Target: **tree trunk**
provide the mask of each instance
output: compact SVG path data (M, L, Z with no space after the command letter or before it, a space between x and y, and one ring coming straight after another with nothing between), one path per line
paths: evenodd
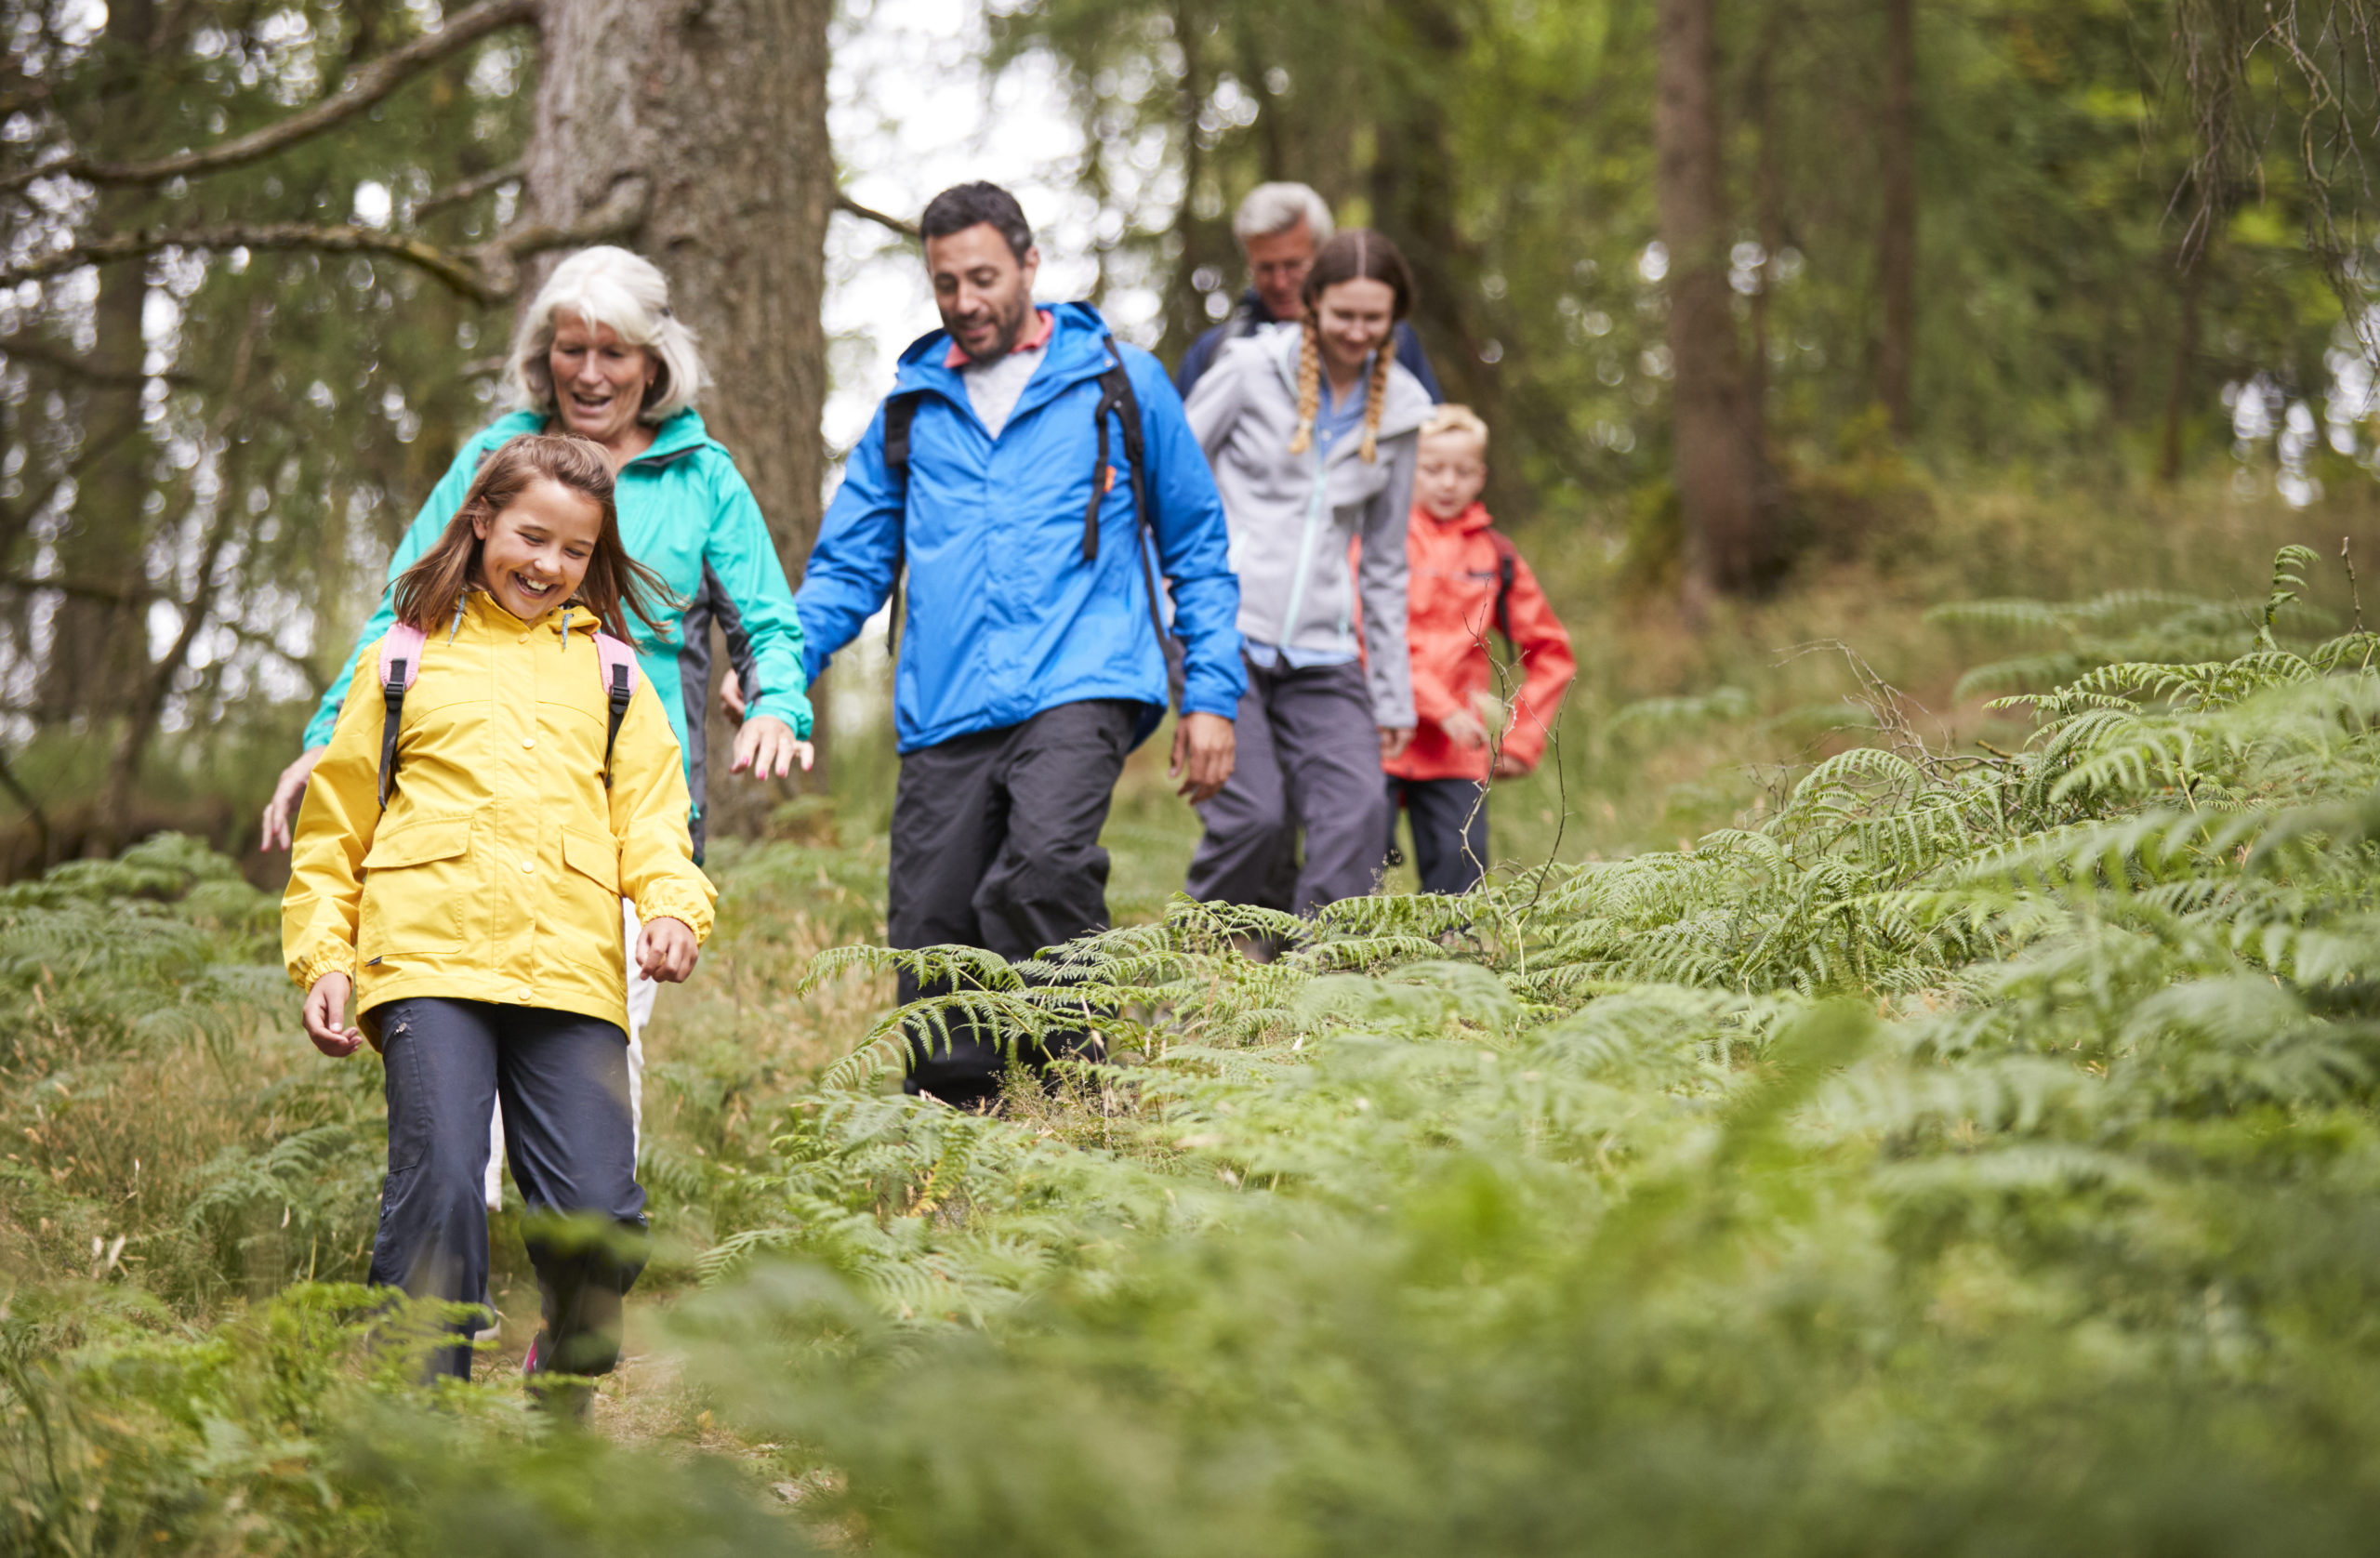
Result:
M2179 259L2179 315L2172 369L2162 416L2157 480L2167 486L2178 481L2185 464L2184 435L2190 408L2201 331L2201 306L2205 270L2212 257L2205 248Z
M1418 295L1413 323L1424 341L1448 401L1469 405L1492 426L1499 420L1501 370L1484 358L1487 332L1479 323L1482 268L1475 246L1466 240L1456 219L1461 191L1438 61L1460 57L1468 43L1461 20L1446 0L1393 0L1389 9L1407 77L1381 95L1374 161L1369 173L1372 224L1395 237L1413 270ZM1514 470L1509 463L1491 468L1490 505L1512 506L1519 495L1496 485L1496 476Z
M1877 393L1895 436L1906 439L1911 428L1911 382L1914 350L1918 204L1914 163L1916 68L1913 20L1915 0L1883 0L1885 28L1884 87L1878 128L1882 206L1878 243L1878 271L1882 307L1882 331L1876 362Z
M830 0L548 0L533 134L525 167L531 218L553 223L579 219L603 206L623 180L641 179L648 194L642 224L622 242L655 261L671 279L675 309L696 332L715 384L698 402L708 427L731 451L766 516L789 579L798 580L818 524L826 458L819 429L826 377L820 306L824 282L824 238L834 192L834 166L825 116ZM728 774L723 749L710 760L713 829L747 825L779 797Z
M1669 319L1677 484L1688 547L1691 592L1747 593L1768 582L1775 571L1778 541L1771 520L1760 407L1752 401L1736 331L1727 273L1731 231L1726 210L1716 99L1715 0L1657 0L1656 191L1658 215L1669 259Z
M91 456L82 464L70 521L59 539L56 574L96 593L62 596L57 608L37 704L45 722L107 718L128 707L148 668L146 626L139 597L144 584L152 445L142 434L143 323L150 260L137 257L99 267L90 363L110 377L82 392L81 431ZM111 86L102 98L101 122L92 126L92 148L100 153L144 147L154 112L139 83L155 24L154 0L118 0L109 7L103 46L110 56ZM149 191L136 187L102 190L94 204L94 231L121 232L139 226L152 200Z

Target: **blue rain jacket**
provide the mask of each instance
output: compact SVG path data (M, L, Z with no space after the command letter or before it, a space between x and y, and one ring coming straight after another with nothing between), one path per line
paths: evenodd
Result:
M1009 727L1063 703L1114 698L1146 705L1142 738L1159 723L1167 695L1167 668L1149 610L1122 431L1110 417L1107 458L1117 473L1102 502L1097 561L1083 561L1083 527L1098 458L1098 376L1110 366L1104 322L1089 304L1051 305L1055 325L1043 359L996 441L973 411L959 371L944 365L950 337L936 330L903 353L893 393L920 390L913 419L906 508L884 463L882 406L848 461L796 596L813 680L888 600L905 545L909 574L895 681L896 745L905 753L981 731ZM1141 412L1158 574L1167 581L1186 664L1183 710L1233 717L1245 684L1237 629L1238 586L1227 561L1228 534L1213 478L1164 369L1150 353L1118 344Z
M813 725L802 660L803 634L779 559L758 505L725 448L709 436L698 413L688 407L659 426L654 444L618 472L615 498L628 554L660 575L676 602L649 601L666 630L657 634L632 614L626 614L641 669L653 683L683 752L699 846L709 642L683 631L680 612L703 605L719 614L739 652L748 647L747 692L756 679L760 692L749 712L779 719L807 739ZM388 568L390 583L435 543L456 513L485 456L515 436L543 429L543 415L523 409L500 417L464 444L397 547ZM328 745L361 647L377 640L393 623L392 590L384 589L379 604L323 698L303 739L308 748Z

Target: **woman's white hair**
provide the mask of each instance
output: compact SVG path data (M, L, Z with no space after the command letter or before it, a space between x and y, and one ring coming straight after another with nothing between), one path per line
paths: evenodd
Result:
M608 325L624 343L644 349L658 366L640 414L641 421L659 425L692 404L698 390L709 382L693 333L671 310L668 280L657 267L630 250L602 244L573 253L558 266L521 319L507 377L529 407L551 414L557 405L549 356L556 333L556 311L569 310L589 325Z
M1285 232L1302 220L1307 224L1317 249L1333 236L1334 223L1329 207L1317 191L1306 184L1292 182L1270 182L1258 185L1244 198L1234 218L1233 233L1243 247L1250 238Z

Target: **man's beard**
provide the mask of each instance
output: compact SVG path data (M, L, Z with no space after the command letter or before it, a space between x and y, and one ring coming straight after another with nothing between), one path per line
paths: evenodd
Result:
M980 355L967 351L971 361L980 363L995 363L1012 351L1024 333L1026 323L1032 312L1029 297L1020 295L1012 308L997 315L997 332L991 348ZM967 352L962 342L961 350Z

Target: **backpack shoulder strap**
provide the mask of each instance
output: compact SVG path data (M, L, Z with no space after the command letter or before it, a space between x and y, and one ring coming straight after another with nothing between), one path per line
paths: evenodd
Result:
M594 636L602 679L608 701L607 728L602 773L607 789L611 782L613 750L638 681L640 669L634 650L629 644L600 629Z
M398 742L403 696L416 677L426 636L420 628L399 623L392 625L381 641L377 656L377 677L384 701L384 726L377 785L378 803L385 811L398 762Z
M1496 551L1498 566L1498 587L1494 603L1493 623L1496 629L1506 640L1508 651L1514 650L1514 642L1511 620L1511 599L1516 581L1518 553L1509 539L1491 527L1486 533Z
M896 391L887 397L884 406L883 459L902 508L905 529L912 429L921 390ZM887 627L887 655L896 660L902 627L906 561L905 536L896 542L890 616Z
M1097 415L1099 469L1094 471L1091 509L1086 517L1085 561L1096 557L1096 521L1100 495L1113 477L1107 469L1106 420L1111 410L1117 414L1121 428L1139 533L1135 537L1152 625L1167 664L1169 701L1178 708L1182 694L1182 655L1168 629L1158 603L1157 582L1151 556L1156 545L1156 517L1150 503L1145 467L1145 443L1139 403L1119 350L1111 334L1103 339L1111 364L1099 377L1103 391Z
M911 433L920 390L894 391L886 398L884 411L883 459L895 483L905 494L907 482Z

